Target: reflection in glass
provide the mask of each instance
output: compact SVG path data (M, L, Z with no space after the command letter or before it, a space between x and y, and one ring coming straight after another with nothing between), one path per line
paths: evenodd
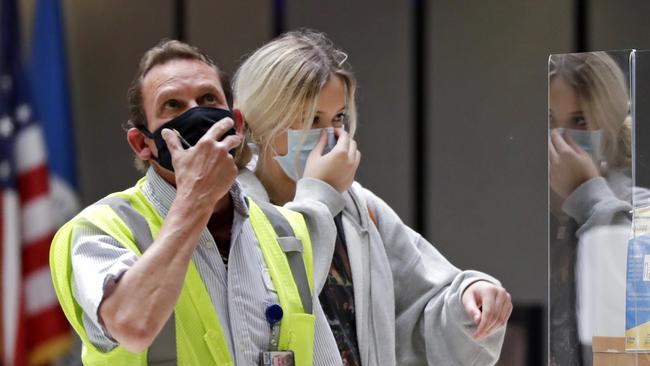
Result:
M629 51L610 53L600 52L554 55L549 58L549 224L549 287L549 361L551 365L592 365L592 336L625 337L626 250L631 231L632 176L631 172L632 128L628 80Z

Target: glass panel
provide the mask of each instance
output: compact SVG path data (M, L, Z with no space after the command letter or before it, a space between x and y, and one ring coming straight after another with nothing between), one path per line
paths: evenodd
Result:
M549 59L548 89L549 119L549 364L554 365L590 365L603 349L611 351L617 349L625 357L627 243L632 236L632 121L630 95L631 66L635 51L614 51L551 55ZM634 354L627 354L634 360L629 365L636 364Z
M646 51L638 51L633 53L632 62L632 100L631 111L634 118L633 141L633 175L634 179L633 198L633 228L632 237L628 245L627 270L626 327L626 350L634 352L645 352L638 356L646 361L650 360L650 189L650 137L649 133L650 121L650 54Z

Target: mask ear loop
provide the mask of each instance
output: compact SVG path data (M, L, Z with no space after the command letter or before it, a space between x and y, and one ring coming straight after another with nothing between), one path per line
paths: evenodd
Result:
M154 138L153 133L147 130L146 128L142 127L136 127L143 135L147 137L152 139Z
M189 149L191 146L182 136L176 129L171 129L178 137L182 144L186 149Z

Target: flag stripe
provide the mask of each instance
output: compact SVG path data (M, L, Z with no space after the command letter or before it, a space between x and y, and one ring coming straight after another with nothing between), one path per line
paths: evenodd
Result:
M18 175L17 180L17 185L21 200L21 203L24 204L40 196L44 196L48 194L48 170L46 164L40 164Z
M26 328L26 319L24 309L24 295L21 290L19 297L19 303L18 314L17 318L18 322L16 331L16 339L13 352L14 354L13 365L18 366L26 366L27 358L27 351Z
M53 204L57 202L67 202L67 198L54 199L49 185L51 171L49 167L43 129L33 111L38 109L47 119L59 116L55 110L33 108L32 90L21 64L20 19L16 0L0 0L1 5L0 16L0 47L3 51L0 55L0 143L0 190L2 210L0 229L2 238L0 276L2 291L0 311L4 320L0 324L4 354L0 363L13 366L42 365L49 364L59 355L67 351L66 336L70 337L70 328L59 306L53 287L48 262L50 241L61 217L72 217ZM35 18L33 23L38 30L32 33L34 40L41 40L32 43L32 50L56 44L54 48L64 55L63 43L56 40L62 36L60 17L60 0L37 0L35 6ZM60 97L49 98L43 89L58 96L67 95L67 89L43 86L38 94L43 102L61 106ZM58 62L47 54L41 54L39 66L31 70L35 72L42 66L49 70ZM53 156L74 143L72 139L51 142L56 148L51 151ZM52 124L50 130L68 135L70 128L59 124ZM35 74L39 82L49 82L49 74ZM69 123L69 115L61 117ZM59 23L53 23L47 19L55 19Z
M64 333L63 329L61 333L46 341L41 344L34 347L30 354L28 362L29 365L45 365L49 364L51 360L55 359L61 354L61 350L70 349L73 343L73 337L67 328Z
M30 316L39 312L55 304L58 306L58 301L53 286L50 272L48 267L45 267L40 270L25 278L26 314Z
M40 127L36 124L32 124L21 130L21 131L16 137L16 148L15 155L18 174L21 174L46 163L46 156L43 137Z
M55 228L52 222L51 214L51 200L49 196L41 196L32 200L24 205L22 215L23 225L23 245L28 246L42 238L53 233Z
M47 235L42 238L31 243L30 245L23 248L22 267L22 273L23 277L27 277L35 272L44 268L48 268L49 264L49 251L51 242L53 235Z
M54 304L34 315L27 317L26 329L30 330L27 335L28 339L28 347L33 348L34 346L47 341L52 338L63 333L69 332L69 327L66 319L58 303L58 302Z
M2 279L4 292L3 295L3 304L2 308L4 321L3 327L4 341L5 364L10 365L14 364L14 356L17 339L19 314L20 284L20 275L21 271L19 225L18 221L19 213L18 196L14 191L6 190L3 193L2 207L3 244L2 248L3 252L2 258L3 262L2 269L3 267Z

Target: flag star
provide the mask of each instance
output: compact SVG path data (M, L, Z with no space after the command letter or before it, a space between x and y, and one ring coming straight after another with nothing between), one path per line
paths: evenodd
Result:
M11 169L8 161L4 161L0 162L0 179L5 180L9 178L11 171Z
M19 122L24 123L28 122L31 116L31 110L27 104L21 104L16 110L16 118Z
M0 118L0 136L5 137L5 138L10 136L14 130L13 125L11 121L11 118L7 116L3 116L5 117Z
M0 78L0 90L2 90L4 92L8 92L12 87L12 79L10 75L6 74L7 75L2 75Z

